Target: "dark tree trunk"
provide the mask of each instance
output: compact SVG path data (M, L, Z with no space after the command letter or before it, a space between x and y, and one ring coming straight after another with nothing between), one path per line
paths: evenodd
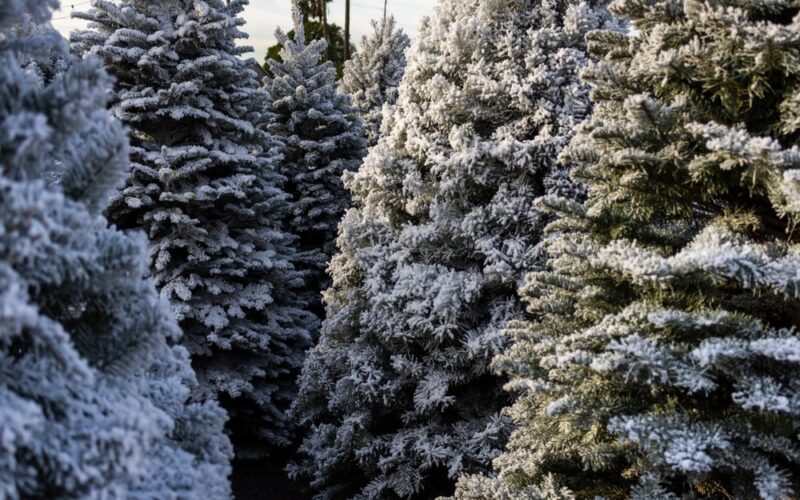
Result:
M350 59L350 0L345 0L345 23L344 40L345 44L344 49L344 60L346 61Z
M331 43L328 26L327 19L327 0L319 0L320 12L321 16L321 20L323 27L323 35L328 45L326 51L327 59L332 61L332 52Z

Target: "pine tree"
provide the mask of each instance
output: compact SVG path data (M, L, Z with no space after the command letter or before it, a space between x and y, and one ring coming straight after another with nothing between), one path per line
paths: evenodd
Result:
M66 43L51 29L30 25L47 20L57 1L31 0L3 3L0 16L0 284L0 498L229 498L230 444L223 432L225 413L216 403L187 404L190 388L196 382L185 348L173 345L181 335L168 304L160 299L148 274L145 238L140 234L126 234L110 226L100 214L116 184L128 168L128 145L124 129L107 115L106 100L112 82L96 59L77 63L68 56Z
M344 92L350 95L352 104L358 109L370 146L374 146L378 141L382 119L383 104L394 105L397 99L397 90L406 67L405 50L410 46L410 40L397 25L394 17L383 18L380 23L372 21L373 32L372 36L362 38L360 50L351 60L345 63L341 87Z
M519 426L498 466L507 498L615 498L660 499L697 498L795 498L800 492L800 457L797 446L800 423L800 317L800 249L796 227L800 206L800 121L798 117L800 34L800 9L796 3L767 0L761 2L616 0L611 11L631 21L636 34L629 36L601 31L591 35L591 48L603 60L585 72L593 86L594 113L564 155L565 161L575 163L574 178L586 184L589 196L583 205L552 197L541 202L562 217L548 229L549 271L531 274L525 290L530 310L541 317L534 323L517 323L510 329L516 345L499 361L526 395L510 411ZM464 481L489 486L473 478Z
M306 458L289 469L294 476L308 478L320 498L433 498L438 494L451 494L458 474L485 470L503 446L509 425L497 412L507 401L502 380L490 371L490 361L506 344L500 333L511 319L526 317L516 291L526 273L540 267L542 253L536 248L548 217L533 207L534 200L546 193L580 196L555 159L588 109L588 88L578 81L578 73L585 64L584 31L602 25L608 16L588 3L541 4L536 0L510 2L486 0L442 0L433 18L425 21L412 48L396 106L385 115L384 133L357 174L345 177L357 207L349 211L341 225L338 254L331 266L335 285L326 293L327 315L319 345L311 351L305 365L294 415L311 430L300 448Z
M277 172L280 144L261 129L267 95L259 90L255 73L247 68L252 62L237 57L250 47L236 47L236 40L246 37L240 30L246 0L178 0L160 1L122 0L116 3L100 1L80 17L90 21L90 30L73 34L73 48L79 52L99 56L117 81L111 112L131 128L133 169L124 189L112 202L108 216L123 228L143 228L149 237L151 264L160 294L170 300L179 319L202 387L193 397L203 401L219 395L231 414L237 457L264 454L266 447L288 444L289 433L285 413L295 394L294 381L317 323L297 294L304 276L294 268L294 239L280 227L289 207L282 176Z
M326 288L329 281L324 273L335 250L337 225L350 203L349 195L345 192L341 178L344 172L357 169L362 161L366 146L362 126L349 102L349 97L337 90L336 73L331 63L322 60L326 44L322 39L306 43L302 15L295 1L292 8L295 25L295 38L289 39L279 28L275 36L283 46L281 53L282 62L272 60L268 62L272 75L265 82L270 95L268 110L273 118L268 125L268 130L285 143L284 156L280 171L288 178L286 189L292 195L291 212L286 228L300 237L300 250L304 253L301 264L313 274L307 288L312 296L312 302L317 303L320 291Z

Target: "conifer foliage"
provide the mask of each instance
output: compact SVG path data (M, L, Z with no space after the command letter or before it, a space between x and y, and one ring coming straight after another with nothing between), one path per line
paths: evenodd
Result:
M537 322L512 326L515 347L498 361L527 393L511 410L519 426L505 455L496 462L502 483L465 478L463 498L661 498L795 498L800 492L800 455L797 447L800 424L800 316L800 248L796 226L800 216L800 73L800 8L796 3L768 0L758 2L675 0L663 2L616 0L611 10L634 23L634 37L600 31L591 35L592 47L603 59L585 74L594 85L595 112L571 145L564 159L577 163L575 178L587 184L588 198L584 205L551 197L542 202L562 218L549 228L550 271L531 274L525 290L531 311L541 316Z
M131 128L133 168L127 183L108 211L110 218L122 227L143 228L149 237L151 264L158 287L176 311L203 388L194 397L205 400L222 394L233 419L238 455L248 453L247 444L286 445L288 434L285 411L293 397L294 379L317 322L304 308L296 291L302 284L302 274L293 268L293 238L280 227L289 207L276 166L280 144L257 126L265 119L266 93L259 90L256 75L239 56L250 49L236 46L244 22L239 16L247 0L96 1L90 11L78 16L90 21L89 30L73 34L73 49L100 57L117 81L111 112Z
M382 120L382 112L384 104L394 105L397 99L397 90L406 67L405 51L410 46L410 40L397 25L394 17L383 18L380 22L372 21L373 33L369 36L364 36L358 53L345 63L341 86L342 90L350 95L352 104L356 107L361 118L370 146L374 146L378 141Z
M417 496L424 499L450 493L460 473L484 470L499 453L507 433L507 423L497 413L506 401L501 379L490 371L490 361L506 343L500 333L510 320L525 317L516 291L526 273L539 268L541 257L537 245L548 218L533 206L534 200L547 193L580 196L555 159L588 111L588 90L577 77L586 60L583 37L586 30L603 26L609 15L591 3L481 0L442 0L433 18L425 21L412 48L396 106L385 115L384 133L357 174L345 176L356 206L345 215L338 240L340 251L331 265L334 283L326 295L327 315L319 345L311 351L304 368L295 416L311 430L300 448L306 458L290 467L291 474L309 479L319 498L388 498Z
M129 235L110 227L101 215L111 192L128 167L128 143L123 128L107 115L106 100L111 81L97 60L71 61L64 42L52 29L34 28L29 23L46 21L57 1L3 2L0 15L0 317L0 498L228 498L230 444L223 432L225 413L216 403L186 404L194 377L185 348L171 346L181 335L167 302L160 300L148 273L144 235Z
M312 273L308 288L314 302L318 303L318 295L328 284L324 272L335 250L337 226L346 209L350 206L350 199L343 186L341 177L344 172L358 169L365 154L366 143L361 123L347 96L337 89L336 71L332 63L323 59L326 43L323 39L306 42L301 12L295 0L292 8L295 30L294 39L289 39L279 28L275 36L283 47L280 52L281 61L268 60L272 76L267 78L265 83L270 95L268 110L272 116L267 129L285 143L284 156L280 171L288 178L286 189L292 197L287 229L299 236L303 267Z

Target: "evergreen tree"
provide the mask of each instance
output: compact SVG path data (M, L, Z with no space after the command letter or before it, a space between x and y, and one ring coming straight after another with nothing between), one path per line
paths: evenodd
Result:
M800 212L800 73L800 7L794 2L616 0L611 11L631 21L637 33L632 36L601 31L591 35L591 47L603 60L585 73L593 85L594 114L570 145L564 161L577 163L574 176L589 188L584 204L549 197L541 202L562 217L549 228L550 271L531 274L525 290L531 311L541 316L535 323L517 323L510 329L516 346L498 361L526 394L510 411L519 426L505 455L495 463L505 484L503 498L613 498L662 499L694 498L791 499L800 493L798 434L800 427L800 316L800 248L795 228ZM490 483L472 478L464 481L484 492L462 498L489 498Z
M346 209L350 206L350 198L342 185L342 173L359 168L367 147L361 123L350 104L348 96L337 90L336 75L332 63L323 61L322 55L326 46L322 39L306 43L302 17L298 4L294 1L293 10L296 36L291 40L279 29L275 36L283 46L281 53L282 62L269 61L272 75L265 82L270 95L268 110L273 117L267 129L285 144L284 157L280 170L288 179L286 190L292 195L291 212L286 229L300 237L299 249L303 252L301 265L314 274L307 287L312 296L311 303L319 303L318 295L328 282L324 272L335 250L337 226Z
M51 29L31 27L30 22L46 22L57 2L41 0L3 1L0 15L0 297L0 498L229 498L230 443L223 432L225 413L216 403L186 404L195 380L185 348L173 345L181 335L167 302L160 300L148 273L144 235L119 232L100 215L112 191L128 167L128 143L123 128L107 115L106 100L112 82L96 60L70 61L65 42Z
M344 30L339 25L327 22L327 4L334 0L298 0L298 6L303 18L305 40L319 40L324 39L328 44L322 51L321 59L332 63L336 69L337 77L341 77L346 60L345 55L345 43ZM282 62L281 52L284 46L283 42L279 41L268 48L264 63L264 70L271 75L270 60ZM297 37L294 29L287 32L287 38L292 40ZM355 47L350 43L350 54L354 53Z
M319 345L310 352L302 373L300 395L293 411L310 430L300 449L306 458L290 467L293 476L309 478L321 498L428 498L451 493L458 474L484 470L499 453L508 431L507 422L497 414L506 401L501 379L490 372L490 361L505 345L500 332L510 319L526 317L516 291L526 273L542 264L537 244L548 218L532 205L543 193L580 196L555 159L587 112L588 88L579 82L578 72L585 64L584 31L601 26L609 16L592 4L565 2L543 5L538 1L442 0L433 18L425 21L412 48L396 106L385 115L384 133L357 174L345 176L357 207L349 211L341 225L338 254L331 266L335 285L326 293L327 315Z
M405 51L410 44L410 40L396 24L394 17L383 18L380 23L372 21L373 33L371 37L363 36L361 44L360 52L345 64L341 87L344 92L350 95L352 104L357 108L363 123L370 146L374 146L378 141L382 119L383 104L394 105L397 99L397 90L406 67Z
M307 40L326 40L328 44L326 48L321 51L321 59L332 63L336 71L337 78L341 77L343 73L345 63L344 54L344 36L342 28L335 24L324 24L320 21L304 18L304 33ZM274 61L283 62L281 54L284 47L283 43L280 42L268 47L264 61L263 68L268 75L272 75L269 61ZM293 29L286 33L287 38L291 40L296 39L296 31ZM351 44L351 54L355 51L355 47ZM325 35L327 29L327 39Z
M202 401L220 396L231 414L237 457L264 453L263 445L286 445L289 435L285 412L295 395L295 379L316 324L297 294L304 276L293 267L293 238L280 227L289 207L282 185L285 179L276 171L280 144L256 126L266 119L266 93L257 89L257 77L238 56L251 48L236 46L236 40L247 36L239 30L244 22L239 16L247 0L174 0L162 1L122 0L116 3L100 1L80 17L90 21L90 30L73 34L73 47L80 52L99 56L117 81L111 112L131 128L133 168L124 188L108 210L110 218L124 228L143 228L149 237L152 270L162 295L170 300L182 326L202 388L193 396Z

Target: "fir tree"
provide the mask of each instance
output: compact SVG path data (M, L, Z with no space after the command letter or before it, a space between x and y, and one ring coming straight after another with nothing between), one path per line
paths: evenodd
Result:
M362 126L346 95L337 90L336 74L332 64L322 59L326 44L322 39L306 43L302 15L295 1L292 8L295 25L295 36L290 40L279 28L275 36L283 46L281 53L282 62L269 61L272 75L265 82L270 95L268 110L273 118L268 125L268 130L285 143L281 172L288 178L286 189L293 196L287 229L299 236L303 267L314 273L307 288L312 296L312 302L317 303L320 291L328 286L324 272L335 250L337 225L350 204L349 196L344 189L341 177L344 172L357 169L362 161L366 146Z
M236 41L247 36L239 30L244 22L239 16L247 0L178 0L160 1L122 0L116 3L100 1L80 17L90 21L90 30L73 34L73 49L100 57L117 81L111 112L131 128L133 169L124 189L112 202L108 216L122 227L143 228L149 237L152 270L162 295L170 300L179 319L201 383L196 399L214 399L218 393L231 413L237 456L264 453L263 445L287 445L289 433L284 412L294 397L294 381L317 321L305 310L296 290L302 285L303 275L293 267L293 238L280 227L289 207L282 185L285 179L276 171L280 143L258 128L265 117L266 93L257 89L256 74L247 68L252 62L237 57L250 47L236 47Z
M378 141L382 119L383 104L394 105L397 99L397 90L406 67L405 51L410 44L410 40L401 29L398 29L394 17L388 17L379 22L372 21L373 33L370 37L364 36L361 43L360 52L345 64L341 87L344 92L350 95L352 104L358 109L370 146L374 146Z
M321 21L305 18L304 21L304 32L307 40L324 40L328 43L327 48L322 51L321 58L332 63L336 71L337 78L342 75L345 63L344 54L344 38L343 29L339 26L335 24L325 24ZM275 61L282 62L281 52L284 47L283 43L277 43L267 48L263 66L264 70L268 75L271 74L270 61ZM286 33L288 39L295 39L296 33L294 28ZM351 44L351 53L355 52L355 47Z
M525 290L532 311L541 317L534 323L517 323L510 329L516 346L498 361L526 394L510 411L519 426L498 466L507 498L613 498L664 499L693 498L795 498L800 492L800 457L797 446L800 423L800 318L800 248L795 228L800 212L800 133L798 56L800 52L800 9L796 3L779 1L745 2L722 0L710 2L616 0L611 10L632 22L637 34L629 36L601 31L591 35L591 47L603 59L585 74L594 86L595 111L567 151L564 161L577 163L574 176L589 188L584 204L549 197L541 202L562 217L549 228L550 271L531 274ZM464 481L489 492L488 483L472 478ZM492 498L480 493L462 498Z
M332 63L336 69L337 77L341 77L346 60L345 55L345 38L343 28L337 24L328 22L327 13L328 5L334 0L298 0L299 10L304 19L303 26L306 40L315 40L324 39L328 45L322 50L321 58ZM281 52L284 47L283 42L279 41L268 48L263 67L267 73L271 75L270 60L282 62ZM295 39L296 35L295 30L293 29L287 32L287 39ZM349 49L351 55L355 52L355 48L351 43Z
M506 421L497 414L506 401L501 379L490 372L490 361L505 345L500 332L511 319L525 317L516 291L526 273L539 268L542 256L536 247L548 218L533 206L534 200L548 192L569 196L580 195L554 160L588 110L588 88L577 80L585 61L583 34L608 18L590 4L564 3L542 5L537 1L442 0L433 18L423 22L419 37L408 53L409 61L395 107L385 115L384 133L358 173L345 178L356 204L342 222L339 239L340 252L331 265L335 285L326 293L327 315L319 345L311 351L304 367L295 415L311 430L300 448L306 458L290 468L292 475L308 478L320 498L428 498L451 493L458 474L485 470L500 451L508 431Z
M46 22L57 1L31 0L3 3L0 16L0 298L0 498L229 498L230 443L223 432L225 413L216 403L186 404L195 380L185 348L173 345L181 335L167 302L160 300L148 273L145 239L141 234L126 234L111 227L100 214L117 182L128 168L128 143L123 128L107 115L106 100L112 82L97 60L74 62L68 57L66 44L52 29L31 27L31 22Z

